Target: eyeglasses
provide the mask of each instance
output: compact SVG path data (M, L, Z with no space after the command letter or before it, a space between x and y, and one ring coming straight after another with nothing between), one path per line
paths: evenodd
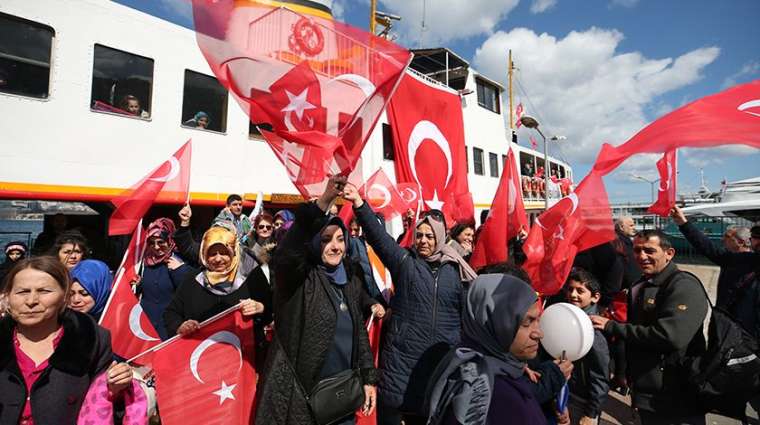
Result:
M272 229L273 226L271 225L267 225L261 224L257 226L258 231L259 230L268 230Z
M150 246L154 246L163 247L168 245L168 242L164 240L159 239L155 239L157 240L147 241L147 245Z

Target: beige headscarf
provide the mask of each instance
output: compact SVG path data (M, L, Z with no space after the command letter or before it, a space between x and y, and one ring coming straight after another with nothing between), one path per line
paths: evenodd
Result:
M439 262L441 263L454 262L459 265L460 279L464 282L470 282L476 278L477 274L454 248L446 244L446 230L443 223L434 219L432 216L429 215L417 222L415 229L424 223L430 225L436 238L436 246L433 254L423 260L430 262Z
M202 264L207 269L203 272L209 284L214 285L224 282L233 282L236 276L238 270L240 259L240 248L235 233L224 227L212 227L204 233L200 248L200 257ZM229 266L226 270L218 272L213 272L209 270L206 258L208 251L212 245L221 244L227 249L231 257L231 262Z

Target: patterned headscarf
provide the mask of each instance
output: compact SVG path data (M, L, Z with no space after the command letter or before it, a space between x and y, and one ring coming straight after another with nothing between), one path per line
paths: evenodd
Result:
M176 246L173 236L176 229L174 222L168 218L159 218L150 224L146 232L146 239L153 237L157 237L167 242L168 245L166 250L163 254L159 254L153 245L147 245L145 251L145 261L148 266L153 266L164 262L174 253Z
M215 285L224 282L233 282L237 274L240 260L240 247L237 241L236 234L225 227L216 226L211 228L204 233L200 248L200 258L202 263L205 268L203 272L207 282L211 285ZM225 271L215 272L210 271L206 259L208 251L212 246L218 244L223 245L231 257L231 263Z
M472 282L477 276L477 274L454 248L446 244L446 230L443 222L439 221L428 215L417 222L415 229L424 224L428 224L432 229L436 239L436 246L433 254L423 260L430 262L438 262L442 263L451 262L457 263L460 274L460 279L464 282Z
M113 277L107 265L101 261L90 259L86 259L77 264L70 272L71 280L77 282L91 295L95 302L95 304L88 314L97 317L102 313L110 293L113 280Z

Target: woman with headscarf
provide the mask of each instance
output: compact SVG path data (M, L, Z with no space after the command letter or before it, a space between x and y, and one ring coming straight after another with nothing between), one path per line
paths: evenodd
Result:
M210 118L208 114L202 111L199 111L190 119L184 122L183 125L196 128L206 129L210 123Z
M72 283L68 307L73 310L88 314L97 321L102 313L110 293L113 281L113 277L107 265L101 261L90 259L79 262L70 272Z
M144 266L138 288L141 297L140 304L162 340L168 339L168 335L163 320L164 311L172 299L174 293L186 276L192 273L192 268L186 264L178 254L174 238L175 226L172 220L168 218L159 218L151 223L146 230L146 244L144 256Z
M429 214L416 223L414 247L410 249L401 248L377 220L371 208L360 197L355 187L348 184L344 191L344 198L353 203L355 215L362 227L367 241L390 271L395 287L395 293L390 303L391 313L380 361L380 369L383 373L379 389L379 422L384 423L399 423L403 417L407 424L425 423L428 413L424 401L424 392L431 375L440 360L450 348L457 345L460 339L462 303L466 287L477 275L461 256L451 247L446 244L446 229L443 214Z
M324 194L314 203L307 204L298 209L294 223L278 247L272 262L276 277L275 302L275 335L257 392L256 425L307 425L317 423L313 412L304 394L310 394L321 381L350 370L354 371L352 378L365 394L354 394L359 405L340 410L346 415L335 423L353 425L355 409L363 404L363 411L368 414L374 410L376 374L362 315L361 298L362 289L361 270L345 258L347 230L338 217L326 218L325 212L340 192L345 181L345 177L332 177Z
M200 273L186 275L163 314L164 324L169 337L177 334L186 335L198 329L201 322L233 306L240 304L243 316L247 316L263 314L271 317L271 308L263 303L261 294L266 292L269 288L258 288L253 285L257 281L251 278L250 273L255 263L249 256L242 255L235 232L226 227L214 226L204 233L200 247L200 257L203 267Z
M274 214L274 229L276 230L284 227L287 230L292 224L295 218L295 216L293 212L287 209L283 209Z
M480 425L504 423L505 418L512 418L512 422L528 425L542 425L547 422L535 394L535 387L525 373L526 362L536 357L542 335L539 324L539 307L535 291L526 283L517 278L502 274L485 274L478 277L472 284L467 294L462 321L462 342L446 356L435 371L429 390L429 405L431 413L430 424L463 425Z
M4 248L5 260L0 266L0 290L2 290L4 283L4 278L11 268L19 261L27 257L28 246L23 241L13 241L6 244Z

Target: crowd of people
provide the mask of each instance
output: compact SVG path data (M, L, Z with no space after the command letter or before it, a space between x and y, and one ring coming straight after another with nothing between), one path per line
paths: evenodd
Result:
M560 295L539 298L522 266L521 238L510 242L513 261L473 270L467 262L479 233L474 223L448 223L440 210L427 211L415 223L405 216L405 232L413 232L408 249L387 232L383 220L343 177L332 177L321 197L295 210L259 211L252 219L243 214L243 198L230 194L224 208L198 240L191 230L192 208L186 204L175 219L162 217L148 224L140 277L131 283L147 316L161 340L195 333L203 321L235 305L254 322L255 364L258 375L255 424L354 424L356 411L377 414L377 424L598 424L609 391L632 392L632 402L642 424L705 424L705 415L695 394L686 389L681 369L684 359L706 351L703 327L709 301L698 277L678 269L671 239L660 230L637 231L630 216L616 219L618 239L579 253ZM109 332L97 325L110 293L114 275L105 263L88 257L88 242L81 233L54 226L55 238L42 234L35 251L18 241L6 244L2 273L0 343L0 424L77 424L97 402L108 407L107 414L124 423L148 423L150 411L137 409L139 386L132 367L112 352ZM721 267L717 302L758 339L760 335L760 227L727 229L721 247L709 240L674 206L671 216L690 245ZM592 348L582 359L553 358L541 348L541 311L554 302L568 302L588 314L595 330ZM351 391L331 405L329 422L313 396L326 381L344 380ZM367 253L377 255L392 276L393 291L380 291ZM375 367L365 321L383 320L379 365ZM334 212L337 198L353 206L354 220L346 225ZM568 407L559 410L557 401L566 384L570 392ZM760 396L750 404L760 409Z

